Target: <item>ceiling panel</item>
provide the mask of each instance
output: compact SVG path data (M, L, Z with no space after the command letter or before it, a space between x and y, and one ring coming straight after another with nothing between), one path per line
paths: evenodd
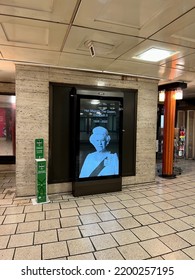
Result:
M136 57L135 59L134 57L144 52L145 51L150 49L154 47L155 48L160 49L173 51L175 54L161 61L157 62L151 62L154 64L163 64L167 62L176 60L184 56L195 52L193 49L185 47L182 47L178 45L173 45L168 43L164 43L152 40L146 40L142 42L139 45L127 52L119 58L121 59L128 60L133 60L137 61Z
M19 47L6 46L2 46L1 49L4 59L12 61L10 60L12 60L16 62L24 62L28 61L30 63L42 64L47 65L55 65L57 66L59 60L60 54L59 52L58 52L43 50L32 49Z
M192 15L188 14L194 7L194 0L175 0L173 1L163 1L168 4L167 5L164 9L160 9L160 13L151 18L149 22L143 26L141 30L140 31L140 35L149 38L154 38L150 36L152 36L164 29L167 28L173 23L180 19L187 14L189 15L188 17Z
M4 5L5 6L12 7L23 8L35 10L39 11L50 12L53 10L53 0L40 0L42 1L36 0L31 1L21 0L16 0L18 1L12 0L0 0L0 4Z
M0 22L0 42L6 42L7 40L5 32L4 32L2 24Z
M65 23L69 23L71 19L73 11L74 11L77 0L22 0L0 0L0 8L1 14L7 15L11 15L21 17L34 19L38 19L48 21L60 22Z
M88 44L92 43L93 44L96 56L99 56L113 58L117 58L125 52L135 46L142 41L142 39L135 37L116 34L100 31L94 31L90 29L77 27L73 26L71 29L63 51L77 53L81 54L90 55Z
M45 27L34 26L30 26L31 32L29 32L29 26L28 26L24 24L20 24L5 22L7 23L2 23L1 25L4 32L5 36L9 42L14 42L39 45L47 46L49 43L49 29ZM32 36L31 34L36 34L36 36Z
M125 0L120 0L120 6L118 0L105 0L101 1L95 0L93 1L89 0L85 0L81 2L79 10L75 19L74 24L95 28L103 30L107 30L124 34L135 35L139 35L140 31L142 27L150 18L159 13L161 6L163 10L163 8L167 4L162 0L131 0L133 1Z
M59 64L58 65L62 67L66 67L79 69L86 70L95 70L102 71L109 65L113 62L113 59L107 58L94 57L83 55L78 54L62 53L59 60Z
M178 58L175 64L174 63L174 68L176 68L188 71L195 72L195 51L194 53L189 55ZM172 63L171 62L167 62L166 65L167 67L171 67L172 65ZM195 76L195 73L194 74Z
M98 71L103 71L149 77L159 79L159 83L182 80L188 83L187 91L195 94L195 75L194 71L195 59L195 0L97 0L0 0L0 81L13 81L15 70L13 63L18 62L32 64L55 66ZM173 56L159 62L142 62L133 57L152 47L168 49L178 52ZM93 43L95 56L91 57L88 46Z
M118 4L118 0L113 0L111 1L104 1L106 5L104 4L94 19L95 22L99 22L104 24L112 24L118 26L123 26L132 29L138 30L142 28L153 16L160 13L160 8L162 4L162 9L168 4L161 0L152 1L154 0L143 1L137 0L128 1L130 0L122 0L119 6ZM103 3L103 1L99 1L99 3Z
M189 47L194 48L195 48L195 31L194 33L195 27L195 8L176 20L161 30L151 37L153 39L180 45Z
M7 45L19 46L33 48L38 48L52 50L60 50L67 30L67 25L63 24L59 24L40 21L35 21L33 20L16 18L12 17L0 16L0 44Z
M167 1L161 0L119 0L82 0L79 10L75 19L74 24L82 26L115 32L125 34L138 36L147 38L165 26L168 22L172 22L176 18L184 13L194 6L194 0L171 0Z
M171 79L175 79L180 76L182 75L183 71L179 69L175 69L173 73L171 68L166 67L149 63L140 62L127 60L116 60L106 68L106 71L122 73L126 73L130 75L144 76L145 77L153 78L165 81L165 80L170 81Z

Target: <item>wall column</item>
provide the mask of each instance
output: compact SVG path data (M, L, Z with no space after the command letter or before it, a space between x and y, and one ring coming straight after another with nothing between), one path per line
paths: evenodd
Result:
M174 153L174 129L175 125L176 103L176 93L178 89L181 90L185 88L187 88L187 84L182 82L175 82L170 84L160 85L158 88L159 91L165 90L164 114L164 124L163 141L163 145L162 166L162 177L170 178L174 178L176 177L174 173L173 167Z
M173 168L174 147L174 134L175 116L176 102L175 95L175 91L166 91L165 95L164 112L164 122L163 143L163 151L162 172L162 176L165 177L174 177Z

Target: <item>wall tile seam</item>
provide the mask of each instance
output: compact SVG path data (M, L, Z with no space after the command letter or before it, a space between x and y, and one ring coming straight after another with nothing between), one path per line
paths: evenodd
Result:
M73 71L64 69L59 69L58 68L59 72L54 70L50 68L49 73L49 75L52 79L52 76L56 74L59 75L59 74L61 75L66 74L67 76L70 75L72 79L72 76L77 77L79 77L86 76L86 73L88 78L95 78L97 82L97 74L98 76L98 80L103 80L101 79L110 80L116 80L122 82L134 82L138 84L139 83L147 83L145 84L152 83L157 84L158 82L158 80L147 78L137 77L133 76L123 75L118 74L114 75L108 73L104 73L98 72L99 73L77 70Z
M55 76L59 81L59 77L62 77L62 80L65 81L65 80L70 81L66 83L72 84L70 83L73 81L80 81L84 80L85 83L86 81L86 76L84 75L80 76L75 76L70 78L69 75L67 75L66 73L63 75L62 76L58 75L52 75L52 77L50 77L50 80L51 82L55 82L56 81ZM127 86L131 84L136 85L136 89L138 87L137 82L133 81L129 82L125 81L125 82L118 79L110 79L106 77L103 77L105 78L100 80L105 83L106 87L114 82L118 84L127 85ZM93 82L97 85L98 82L96 77L87 77L89 80L90 78L90 83L94 83ZM66 74L65 78L64 76ZM79 77L79 80L78 78Z
M98 88L97 84L97 80L96 79L86 82L86 78L84 76L83 79L79 80L75 78L74 80L73 78L71 83L70 81L67 77L65 78L61 81L61 79L59 79L59 76L56 80L53 76L52 81L50 79L50 82L57 83L73 84L79 85L84 86L82 85L90 86L94 86ZM121 83L115 80L112 80L112 83L107 83L105 82L104 88L121 88L129 90L134 89L134 90L138 90L138 95L142 94L139 91L137 84L131 83ZM149 99L147 100L153 100L153 98ZM155 101L154 102L155 104Z
M153 78L141 77L137 76L121 75L119 74L113 75L109 73L102 73L98 71L97 72L89 71L74 70L67 69L55 67L38 66L20 64L16 64L16 71L20 70L21 71L23 70L29 74L30 70L32 72L41 72L43 73L51 79L48 79L49 81L52 80L52 77L55 73L55 71L57 75L68 75L76 77L77 76L86 76L86 73L90 78L95 77L93 78L97 80L97 73L98 75L98 79L101 79L106 77L106 80L110 79L111 80L116 80L124 82L128 82L128 83L133 81L135 83L145 83L150 85L151 87L151 83L157 85L159 81ZM138 88L139 90L139 85Z
M86 79L81 80L83 81L79 80L81 81L75 80L73 80L72 83L69 83L64 80L63 82L66 84L73 84L78 86L81 85L79 86L84 86L88 87L93 86L97 88L98 88L97 83L94 79L94 82L90 81L91 82L86 82ZM105 89L114 88L117 90L118 89L133 89L137 90L137 87L133 85L120 86L122 85L117 83L116 83L114 84L109 84L104 86L104 88L101 88L102 91L105 88ZM53 80L54 83L58 81L54 80Z

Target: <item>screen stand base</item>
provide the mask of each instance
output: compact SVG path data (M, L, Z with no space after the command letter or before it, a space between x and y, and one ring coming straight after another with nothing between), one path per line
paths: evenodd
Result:
M118 177L116 178L110 178L93 180L81 181L77 181L73 182L72 186L72 190L73 196L77 197L80 196L97 194L110 192L114 192L121 191L122 189L122 177Z

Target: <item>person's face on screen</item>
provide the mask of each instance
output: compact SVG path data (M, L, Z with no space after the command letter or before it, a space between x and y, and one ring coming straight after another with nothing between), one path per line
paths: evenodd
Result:
M93 143L93 145L98 152L103 152L105 150L106 146L106 141L105 136L100 134L96 134L95 136L94 134L92 145Z

